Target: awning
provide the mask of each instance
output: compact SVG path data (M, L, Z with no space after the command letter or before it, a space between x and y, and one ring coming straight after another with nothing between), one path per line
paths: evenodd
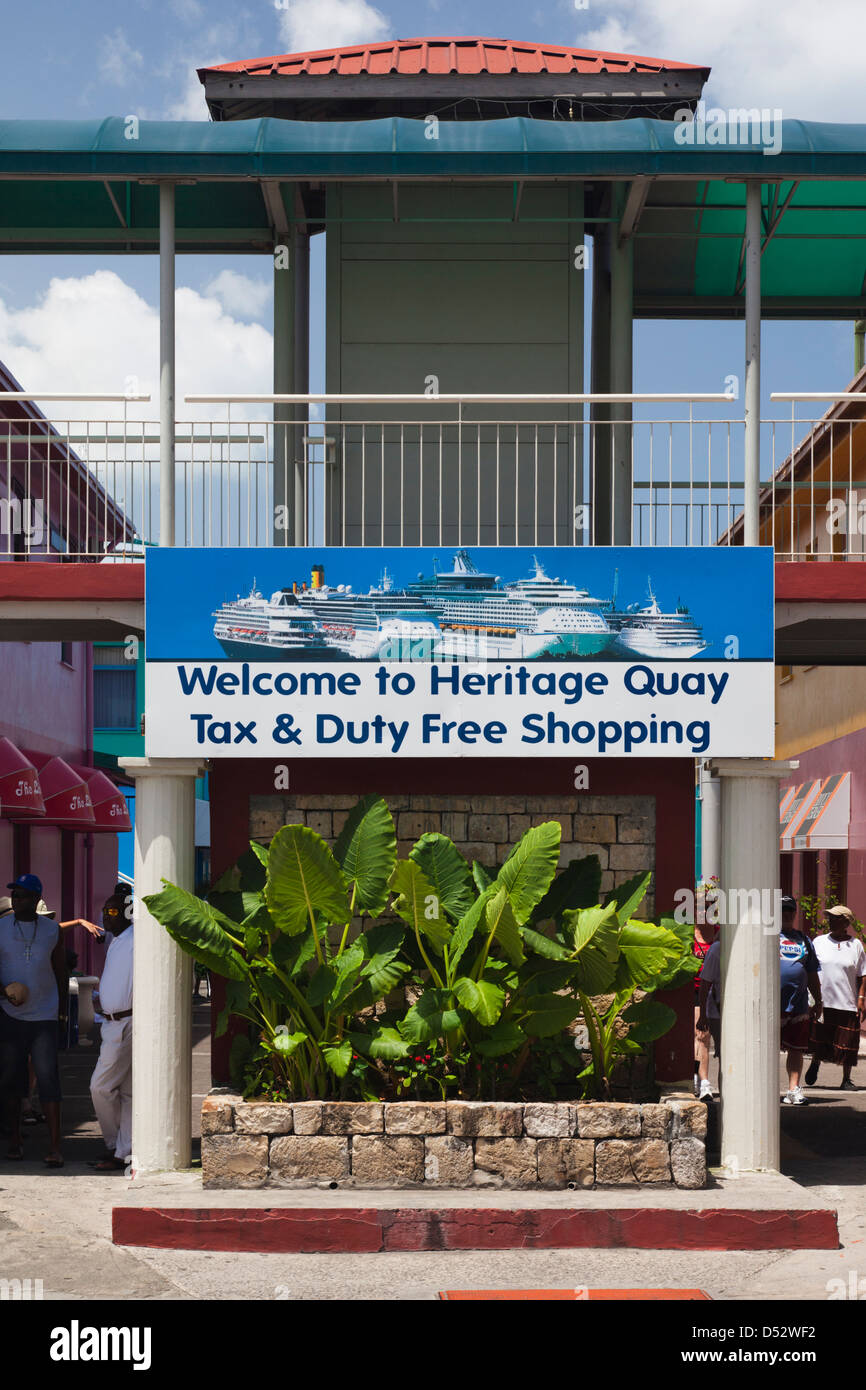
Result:
M850 814L850 773L846 772L782 789L780 804L780 849L784 852L829 849L847 849Z
M94 814L94 822L90 829L96 832L123 832L132 830L132 825L125 796L105 773L98 768L74 764L73 769L84 781L90 796Z
M41 817L46 813L38 774L35 767L27 758L8 738L2 737L0 741L0 816Z
M36 753L26 749L22 750L37 768L45 807L45 815L41 823L63 828L93 830L95 821L93 807L87 785L84 780L69 764L59 757Z

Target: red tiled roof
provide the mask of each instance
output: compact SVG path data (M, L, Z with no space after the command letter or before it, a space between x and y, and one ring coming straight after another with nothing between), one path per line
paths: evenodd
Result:
M373 76L429 74L433 75L530 74L656 73L668 70L707 71L697 65L554 45L543 45L488 38L468 37L434 37L399 40L303 53L285 54L218 65L198 69L201 78L208 73L242 73L252 76L285 75L355 76L363 73Z

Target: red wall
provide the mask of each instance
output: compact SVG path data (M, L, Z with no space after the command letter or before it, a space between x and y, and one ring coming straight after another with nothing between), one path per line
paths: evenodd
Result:
M845 772L851 772L851 796L846 903L860 920L866 922L866 729L857 731L795 755L800 767L781 785L791 786ZM783 858L794 857L793 890L797 897L801 890L802 853L794 852L792 856L785 854ZM827 852L823 852L819 886L819 891L823 892Z
M540 759L466 760L409 759L387 762L376 759L300 761L290 767L292 793L400 793L410 787L416 792L447 795L546 794L574 796L574 759ZM655 898L657 916L673 910L676 890L694 887L694 769L690 759L652 760L612 759L587 761L590 782L583 795L653 795L656 799L657 841L656 845ZM210 776L212 877L216 879L249 845L249 798L253 795L274 795L274 766L266 760L214 760ZM691 1080L693 1068L693 986L661 997L678 1010L678 1021L673 1030L655 1045L655 1068L658 1081ZM231 1034L211 1041L214 1084L227 1084ZM215 979L212 1017L214 1024L223 1002L222 980Z

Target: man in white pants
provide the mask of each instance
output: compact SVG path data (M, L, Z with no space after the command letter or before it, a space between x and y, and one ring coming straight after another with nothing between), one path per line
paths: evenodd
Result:
M124 1171L131 1153L132 1078L133 900L131 888L116 892L107 901L103 910L103 925L112 938L107 954L95 1003L103 1017L100 1055L91 1078L91 1096L106 1148L105 1157L95 1165L97 1171Z

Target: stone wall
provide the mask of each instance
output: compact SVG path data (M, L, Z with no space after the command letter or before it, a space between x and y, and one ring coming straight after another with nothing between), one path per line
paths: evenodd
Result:
M555 818L562 825L561 867L575 858L598 854L602 870L601 890L604 894L641 871L654 870L656 829L654 796L602 795L482 795L476 796L409 794L386 796L395 821L400 857L405 857L416 839L425 832L437 831L448 835L468 859L476 859L487 867L500 866L521 834L532 826ZM250 798L250 838L267 842L284 823L306 824L329 841L336 838L358 797L351 795L317 794L277 794L269 796L255 795ZM655 910L651 891L640 913L650 918Z
M355 1103L310 1101L297 1103L244 1102L236 1092L214 1091L205 1099L202 1109L202 1166L204 1187L212 1189L278 1187L439 1188L586 1188L649 1185L700 1189L706 1184L706 1106L685 1095L652 1104L578 1103L394 1102Z

